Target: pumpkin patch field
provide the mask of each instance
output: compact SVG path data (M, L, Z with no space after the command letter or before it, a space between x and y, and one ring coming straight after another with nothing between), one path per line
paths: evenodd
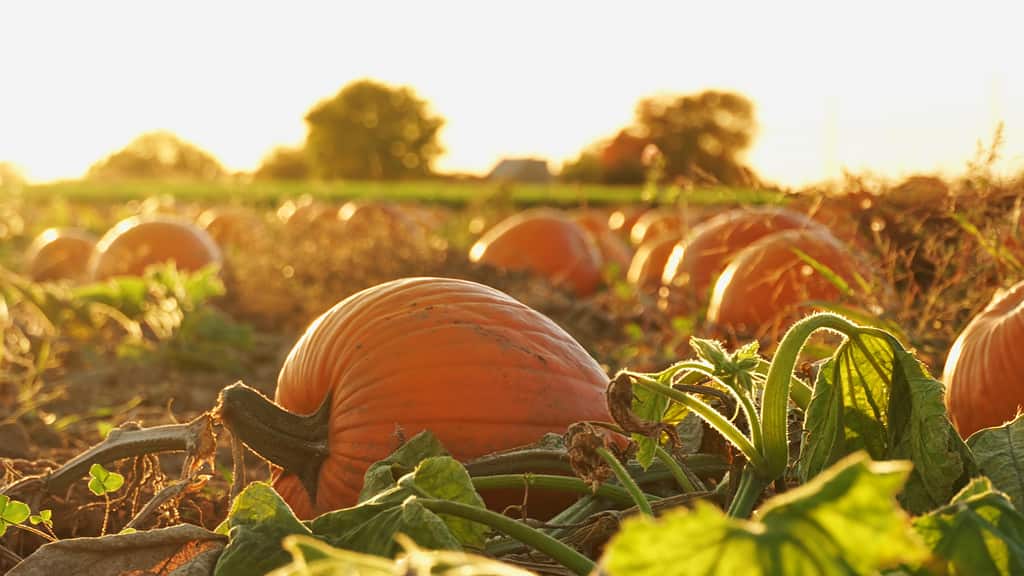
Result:
M136 184L30 187L0 196L0 574L312 575L317 574L751 574L1024 575L1024 419L1024 254L1021 225L1024 184L970 174L945 186L941 197L916 202L900 188L850 179L835 191L691 190L640 196L614 189L503 187L496 192L445 181L388 185L198 188Z

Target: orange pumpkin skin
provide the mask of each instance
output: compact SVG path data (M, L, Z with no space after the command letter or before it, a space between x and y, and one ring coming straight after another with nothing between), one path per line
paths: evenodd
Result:
M843 244L823 227L804 230L788 230L765 236L737 253L715 283L708 308L707 317L710 322L748 333L755 332L793 310L794 305L811 300L836 300L840 294L838 288L798 256L793 249L800 250L848 282L852 282L860 271L854 256Z
M949 352L943 369L943 381L946 386L945 399L950 417L961 436L966 438L980 429L1001 425L1014 418L1020 406L1024 404L1024 367L1020 351L1020 329L1024 324L1024 282L1020 282L1004 293L997 293L984 310L975 316L957 338Z
M150 216L146 217L133 217L123 220L110 229L98 242L89 264L91 278L98 280L119 276L141 275L150 265L173 261L178 269L192 271L197 270L209 264L222 262L221 250L208 233L187 221L167 216Z
M261 225L258 218L247 211L239 209L211 208L202 212L196 220L196 224L210 235L219 245L240 244L251 238Z
M675 246L663 270L662 283L677 288L684 288L687 293L694 295L699 302L706 301L711 286L736 252L767 235L784 230L815 227L815 223L799 212L778 208L750 208L725 212L695 226L685 238Z
M579 296L591 295L601 282L601 269L602 263L599 250L592 239L583 228L557 211L545 209L536 209L519 213L501 222L482 236L472 247L470 253L471 261L511 270L527 270L547 278L556 284L566 285Z
M51 281L63 279L81 279L87 276L89 260L96 244L96 238L87 232L77 229L67 229L51 228L44 231L34 239L27 252L28 270L30 277L37 281Z
M657 209L646 212L637 219L630 231L630 240L634 245L639 246L649 241L666 235L670 233L680 233L687 222L677 209Z
M646 290L657 290L661 285L662 272L674 246L680 241L680 235L676 233L669 233L646 242L638 248L631 262L627 275L627 281Z
M632 207L627 207L614 211L609 215L607 225L610 230L624 238L629 239L630 233L637 220L645 214L648 210L644 208Z
M340 207L337 212L337 218L345 227L345 231L357 234L365 234L373 230L384 230L404 237L408 237L424 231L424 227L410 217L399 207L388 204L358 201L349 201Z
M623 275L628 269L634 253L628 244L608 228L607 219L601 214L594 212L586 212L575 216L575 221L590 234L597 246L605 266L615 264Z
M279 375L275 400L289 411L306 414L316 411L327 393L331 392L329 455L320 468L317 501L312 504L295 475L279 475L273 484L301 518L356 504L367 466L391 453L399 445L397 435L409 438L426 428L437 436L454 458L464 460L537 441L547 432L563 433L569 424L582 420L608 420L604 392L608 377L576 341L549 319L496 289L465 280L442 278L407 278L384 283L347 297L313 322L291 351Z

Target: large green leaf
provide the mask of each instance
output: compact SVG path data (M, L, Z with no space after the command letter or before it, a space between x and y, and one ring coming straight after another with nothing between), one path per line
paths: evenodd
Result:
M421 546L438 549L461 550L461 544L444 520L423 506L405 488L395 488L357 506L325 514L313 520L311 526L314 534L334 546L359 552L390 557L402 550L395 538L395 534L405 534ZM406 499L396 501L404 495Z
M742 576L807 574L824 575L849 575L874 573L884 568L920 562L928 553L911 528L908 516L897 504L894 497L906 479L911 466L905 462L872 462L863 451L841 461L805 485L772 499L761 508L755 522L730 518L709 504L700 503L691 511L681 509L669 512L659 519L635 517L624 522L621 530L609 543L601 563L609 575L665 575Z
M1024 518L1013 506L1006 495L993 490L990 480L978 477L952 500L950 504L916 519L913 525L933 554L933 558L917 569L917 574L980 575L1001 575L1024 574Z
M805 435L797 468L802 481L807 481L844 456L858 450L866 450L875 460L908 459L915 465L900 500L912 512L921 513L944 504L965 483L975 468L972 456L948 419L943 401L943 386L929 375L921 363L894 338L875 334L863 334L844 342L820 369L804 424Z
M443 456L428 459L419 464L414 472L399 480L399 486L406 488L418 496L453 501L481 508L486 508L483 500L474 488L471 477L461 463L451 457ZM447 515L441 515L448 527L463 545L478 548L483 548L488 530L486 526L460 518Z
M310 530L296 518L291 509L269 485L261 482L254 482L246 487L234 500L226 522L228 528L229 542L218 560L214 574L220 576L263 574L288 562L290 556L280 547L284 537L292 534L311 535Z
M1024 510L1024 446L1024 417L1018 416L1015 420L998 427L980 430L967 439L967 443L975 457L980 473L990 478L995 487L1008 495L1016 508Z
M429 548L460 549L464 546L483 547L487 527L460 518L436 515L417 502L407 500L412 496L445 499L483 508L483 500L476 492L464 467L448 455L424 459L415 469L398 480L397 485L352 508L327 513L313 520L311 526L313 533L322 537L333 545L352 550L387 556L395 555L400 549L393 536L398 533L406 534L418 544Z
M364 483L359 498L359 502L369 500L379 493L394 487L398 479L415 469L420 462L429 458L448 454L440 441L430 431L423 431L411 438L386 458L371 465L364 475Z

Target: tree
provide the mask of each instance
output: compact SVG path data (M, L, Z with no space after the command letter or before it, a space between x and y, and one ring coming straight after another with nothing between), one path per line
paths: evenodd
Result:
M311 169L306 153L303 149L281 146L273 149L262 161L254 175L255 179L279 180L300 180L309 178Z
M750 145L756 131L753 103L744 96L729 92L710 90L694 95L646 98L640 101L636 109L636 124L649 140L658 146L665 156L667 177L684 177L692 181L712 179L723 184L745 184L750 178L749 169L741 163L740 156Z
M320 102L310 110L305 119L309 130L306 142L306 149L315 172L323 178L377 178L392 179L423 176L431 173L431 163L443 151L438 141L438 133L445 120L430 113L427 102L421 99L409 87L393 87L370 80L360 80L345 86L333 98Z
M121 150L91 165L86 178L105 180L134 179L165 179L214 180L223 176L225 172L218 160L209 153L167 131L156 131L143 134L133 140Z

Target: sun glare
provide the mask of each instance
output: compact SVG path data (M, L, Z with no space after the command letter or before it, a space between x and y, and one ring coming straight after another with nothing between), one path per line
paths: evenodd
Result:
M0 161L14 162L34 181L81 177L90 165L145 131L167 129L213 153L230 170L253 170L273 146L300 143L305 136L304 113L354 79L368 77L413 87L447 122L441 134L446 151L436 166L443 171L483 173L504 156L540 156L557 166L597 139L611 135L631 121L636 100L655 93L690 93L713 87L741 92L755 102L759 131L747 159L769 181L797 185L839 176L844 169L898 176L917 171L961 171L980 140L989 139L1000 120L1005 123L1004 167L1024 169L1024 107L1024 81L1015 61L1024 50L1006 9L996 2L975 2L969 10L920 2L843 4L831 7L805 2L637 3L609 8L585 2L459 3L349 3L307 2L277 7L241 2L183 2L161 8L130 2L85 3L38 1L0 6L0 19L8 24L0 38L0 54L4 54L4 89L0 90Z

